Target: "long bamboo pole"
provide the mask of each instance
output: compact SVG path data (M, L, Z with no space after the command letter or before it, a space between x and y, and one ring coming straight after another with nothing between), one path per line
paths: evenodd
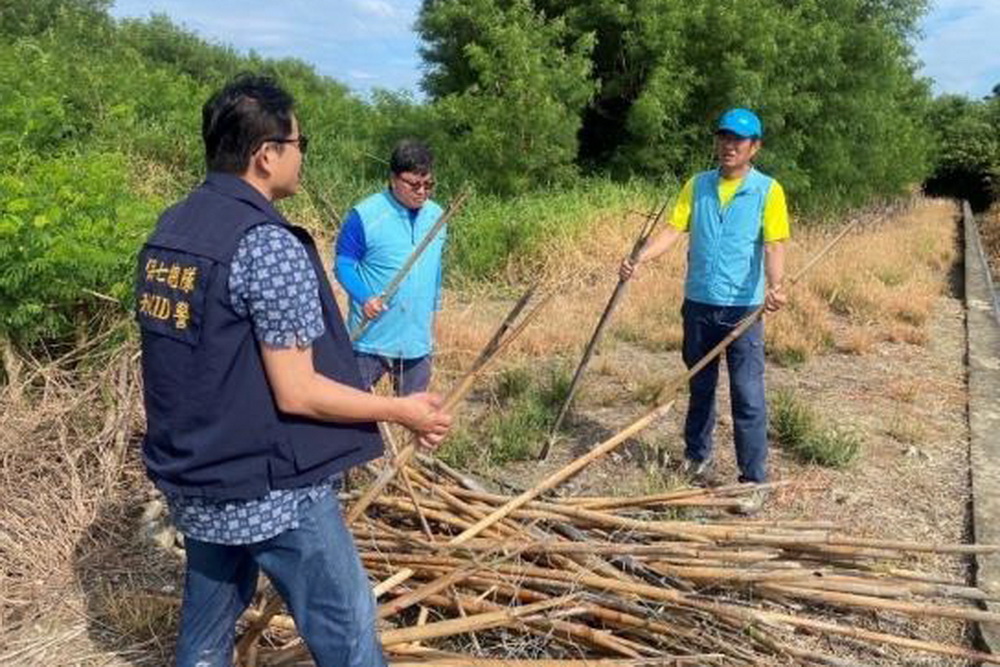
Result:
M435 667L678 667L722 662L726 657L720 654L699 654L684 656L631 659L515 659L496 659L465 657L450 657L446 658L434 656L425 661L412 658L405 658L397 660L390 660L390 667L427 667L431 665Z
M455 619L446 620L421 626L386 630L381 636L383 646L390 647L396 644L463 634L476 630L483 630L508 624L516 619L542 612L549 609L567 604L576 599L576 595L573 594L537 603Z
M511 310L471 367L444 399L443 411L451 411L467 393L476 379L500 353L510 345L538 315L551 298L551 294L543 297L533 310L526 314L515 327L514 322L523 310L534 291L532 286ZM417 449L415 437L391 462L386 465L373 483L348 511L346 517L348 525L354 522L391 481L400 470L404 468Z
M620 277L585 349L581 359L575 371L564 401L550 430L549 435L538 456L539 459L546 459L574 397L586 368L611 316L625 292L628 281ZM629 258L632 262L636 261L665 212L669 202L667 199L659 209L655 206L645 218L644 223L633 245Z
M672 407L674 402L670 401L655 408L616 435L602 443L598 447L551 475L534 487L526 491L515 498L451 540L451 544L462 544L514 511L550 489L554 488L576 474L591 463L616 448L630 437L643 429L659 417L666 414Z
M657 397L659 404L618 434L609 439L587 454L577 459L509 502L452 540L451 544L459 544L473 537L514 510L573 476L589 464L613 450L632 435L643 429L672 407L674 402L673 396L682 386L716 358L731 344L753 325L765 310L762 304L749 315L728 335L706 355L678 378L661 389ZM857 225L858 219L854 219L788 281L793 285Z
M386 304L393 297L412 267L440 231L461 208L468 197L468 191L463 189L450 204L444 214L440 217L407 258L401 267L378 296ZM350 332L350 338L353 343L360 338L373 320L362 315L362 321Z

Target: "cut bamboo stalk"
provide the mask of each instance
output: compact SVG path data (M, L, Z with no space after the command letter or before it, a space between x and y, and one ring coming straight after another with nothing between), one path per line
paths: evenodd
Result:
M872 598L860 595L808 589L791 585L766 583L758 585L758 590L768 590L788 596L829 604L861 608L894 611L914 616L925 616L940 617L991 623L1000 623L1000 613L968 608L951 607L939 605L917 604L882 598Z
M403 568L385 580L373 587L373 594L376 599L409 579L415 574L414 570L407 568Z
M506 516L512 511L522 506L548 490L552 489L576 474L592 462L616 448L634 434L641 430L657 418L667 413L673 407L673 400L655 408L626 428L591 451L550 476L542 482L515 498L450 541L453 544L460 544L470 539Z
M719 654L701 654L698 655L632 659L519 659L515 658L501 659L490 659L469 657L451 658L432 657L429 661L407 659L393 660L389 663L391 667L428 667L432 665L436 667L682 667L723 662L726 656Z
M551 297L551 294L545 298L514 327L513 323L524 308L534 291L532 286L508 314L477 359L444 400L443 411L451 411L469 390L477 377L508 345L522 333L524 329L541 311ZM383 468L383 470L372 484L347 512L346 521L349 526L364 512L371 503L384 489L398 472L404 467L416 451L416 438Z
M444 591L473 574L482 567L477 564L470 564L458 569L415 590L379 606L377 613L378 618L383 619L394 615L420 602L428 596Z
M422 508L418 500L410 478L408 474L404 474L403 477L405 488L417 513L421 526L428 541L434 542L434 536L425 516ZM398 455L399 448L396 442L390 425L379 421L378 426L383 438L389 446L394 455Z
M518 619L567 604L575 600L577 595L568 595L546 601L507 609L501 611L489 612L465 618L451 619L428 624L419 628L415 627L388 630L382 633L382 643L386 648L401 643L407 643L483 630L508 624Z
M668 505L681 501L702 498L716 498L722 496L731 496L746 494L759 489L771 490L789 485L791 481L779 481L762 484L749 484L745 483L709 489L697 488L641 496L623 497L585 498L566 499L570 505L598 511L637 507L645 507L662 504Z
M266 602L258 618L250 624L237 643L236 654L243 663L250 665L256 665L256 642L261 633L266 629L270 621L281 609L283 602L279 595L272 594L268 600L265 592Z
M824 633L848 637L867 642L881 643L986 663L1000 665L1000 656L984 653L961 647L865 630L854 626L842 626L837 624L771 611L755 610L746 616L774 623L782 623L795 627L812 629Z
M601 337L605 328L624 293L628 281L620 277L598 321L594 331L584 350L582 357L575 371L565 398L559 410L545 442L538 456L539 459L546 459L571 404L586 368ZM629 255L631 262L636 261L665 212L669 199L658 209L655 205L646 217Z

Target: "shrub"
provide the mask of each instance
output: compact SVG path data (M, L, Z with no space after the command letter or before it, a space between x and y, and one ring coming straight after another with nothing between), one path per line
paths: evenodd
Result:
M791 391L779 390L771 397L770 406L769 424L774 440L801 461L836 468L847 467L860 453L861 441L857 434L842 428L826 428L821 425L814 411Z
M160 204L140 199L129 192L127 164L121 156L97 153L43 160L20 172L0 175L0 337L28 346L42 339L57 339L82 333L100 311L122 309L93 294L101 294L129 305L135 257L141 242L155 220Z

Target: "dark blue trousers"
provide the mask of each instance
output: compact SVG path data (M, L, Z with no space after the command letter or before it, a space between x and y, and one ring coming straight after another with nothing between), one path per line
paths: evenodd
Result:
M375 386L386 373L390 375L396 395L403 396L427 390L431 379L432 361L432 355L411 359L393 359L363 352L355 351L355 357L361 374L364 387L368 390Z
M725 354L729 374L735 447L741 482L764 482L767 478L767 425L764 377L764 341L762 321L758 321L729 346ZM684 338L683 343L683 359L688 368L692 367L728 335L755 306L713 306L685 300L682 309ZM716 390L719 373L719 359L715 358L690 380L690 400L685 425L685 457L698 463L711 457L713 448L713 433L716 417Z

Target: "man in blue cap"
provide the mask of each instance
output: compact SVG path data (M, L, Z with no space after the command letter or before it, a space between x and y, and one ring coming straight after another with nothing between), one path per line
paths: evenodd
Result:
M697 174L685 183L672 213L671 224L646 247L634 264L625 258L620 268L621 278L628 280L638 266L664 254L685 232L690 234L683 317L683 359L689 369L729 334L744 317L763 304L767 312L777 311L788 301L782 286L784 271L784 242L789 236L789 223L784 191L777 181L755 169L751 162L760 149L763 132L761 121L752 111L736 107L721 115L714 138L719 168ZM735 447L741 482L766 482L767 441L763 322L757 322L725 350L729 374ZM704 481L711 470L716 388L720 364L717 358L691 379L689 406L685 426L685 460L681 470L696 480ZM757 492L743 508L749 513L759 509L765 495Z

